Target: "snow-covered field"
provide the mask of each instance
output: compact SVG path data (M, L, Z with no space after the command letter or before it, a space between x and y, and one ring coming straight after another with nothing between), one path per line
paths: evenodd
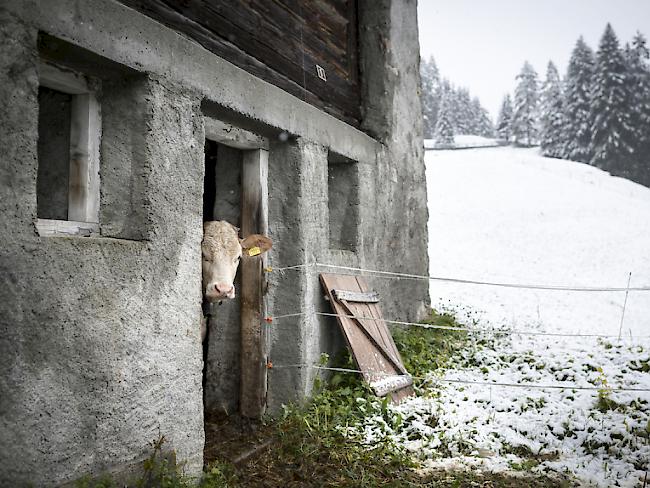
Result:
M640 486L650 461L650 393L646 391L618 391L614 388L650 390L650 291L638 291L629 293L623 324L623 340L617 340L626 293L548 291L463 284L432 281L431 292L434 308L454 310L459 318L476 327L557 333L605 334L611 338L497 334L471 334L471 346L454 360L454 368L435 374L439 378L487 382L586 387L600 390L548 389L442 383L428 394L392 408L394 422L370 418L360 433L369 440L388 436L432 467L475 467L491 470L529 470L570 474L583 486ZM496 148L461 151L431 151L426 153L428 191L431 275L492 282L589 287L625 287L631 272L631 287L650 286L650 190L583 164L540 157L535 149Z
M499 146L498 142L494 139L473 135L461 135L463 134L454 136L454 141L453 148L489 147L492 146ZM425 149L433 149L436 145L435 140L431 139L426 139L424 143Z

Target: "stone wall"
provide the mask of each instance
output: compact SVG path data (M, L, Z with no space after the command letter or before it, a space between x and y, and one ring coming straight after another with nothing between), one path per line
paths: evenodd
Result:
M54 486L103 471L125 473L137 468L152 441L162 434L189 474L199 474L203 460L202 350L200 341L202 197L204 169L204 116L215 117L271 139L269 153L269 232L275 244L267 259L274 268L313 262L427 274L426 198L418 92L418 54L415 0L364 1L360 13L361 66L364 83L364 134L279 89L253 77L169 29L111 0L48 0L47 6L34 0L0 1L0 103L0 134L3 145L0 168L0 222L4 230L0 254L0 437L8 447L0 452L0 486ZM42 237L36 232L38 149L38 71L39 55L97 78L102 112L100 236L93 237ZM344 343L334 320L315 316L312 311L328 311L313 267L269 274L268 310L271 315L301 312L305 315L272 323L269 357L277 365L314 364L322 352L335 353ZM238 407L236 331L222 328L213 338L225 337L211 353L215 383L206 387L226 411ZM381 296L385 317L412 321L428 306L427 282L370 280ZM310 393L316 370L305 367L270 369L268 403L271 414L287 401L299 401ZM332 212L359 218L355 224L332 222L335 239L330 239L330 214L328 176L333 156L354 165L354 171L344 172L357 194L349 212Z

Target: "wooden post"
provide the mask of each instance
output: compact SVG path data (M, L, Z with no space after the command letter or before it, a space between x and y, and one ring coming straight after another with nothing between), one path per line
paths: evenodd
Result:
M99 105L93 93L72 95L71 118L69 189L68 198L68 220L97 223L99 215L99 157L101 130L101 122Z
M240 411L242 416L259 419L264 413L266 405L267 381L267 361L264 329L265 325L264 280L263 268L265 264L264 255L253 257L245 257L241 263L241 362ZM268 234L268 188L267 184L268 168L268 151L261 149L244 152L242 171L242 183L241 236L245 237L252 233Z

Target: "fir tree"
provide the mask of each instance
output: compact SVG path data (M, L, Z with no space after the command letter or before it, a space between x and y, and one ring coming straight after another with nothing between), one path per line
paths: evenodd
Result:
M590 132L591 122L590 118L591 86L594 67L594 53L581 36L576 43L570 59L565 82L565 108L564 112L565 124L565 144L562 157L576 161L587 162L591 159L590 146Z
M498 137L508 143L511 141L511 123L513 114L513 110L511 98L509 94L506 94L503 100L497 121L497 126L496 128Z
M563 112L564 108L562 88L558 71L553 62L549 62L547 69L546 78L542 88L541 96L540 129L540 144L543 155L550 157L561 158L563 155L564 139L564 130L565 128Z
M650 186L650 53L646 44L646 38L640 33L636 33L631 46L626 47L626 58L631 79L632 102L631 111L631 124L636 132L633 144L634 153L632 159L631 178L640 183Z
M485 108L481 106L480 111L478 117L478 130L477 135L479 135L488 138L492 138L495 134L494 125L489 113Z
M440 92L440 80L438 68L433 57L430 57L428 62L425 60L422 61L420 66L421 84L421 97L423 116L423 121L424 137L428 139L432 138L434 133L441 95Z
M450 102L454 92L451 90L444 94L440 104L440 109L438 113L437 123L435 128L434 137L436 144L447 145L454 144L454 127L451 115L451 106Z
M522 69L521 73L517 76L518 84L515 91L515 103L512 124L512 133L514 142L521 145L527 146L531 146L537 143L538 89L538 81L537 74L533 67L526 61Z
M634 130L631 124L632 83L627 64L617 38L610 24L607 24L605 31L601 39L597 55L593 81L591 111L591 163L598 167L618 174L627 175L626 164L629 164L633 152Z
M455 103L456 104L455 121L454 127L458 134L471 134L473 122L472 113L471 99L469 91L465 88L460 88L456 90Z

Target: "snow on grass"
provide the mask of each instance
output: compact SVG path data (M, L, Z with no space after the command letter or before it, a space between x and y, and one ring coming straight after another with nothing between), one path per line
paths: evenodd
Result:
M639 486L650 458L650 407L648 393L612 391L612 387L635 388L650 388L650 380L639 357L650 358L650 350L638 346L616 345L600 341L588 348L568 341L560 345L548 338L523 339L506 337L481 339L454 358L455 368L431 374L432 384L416 398L390 408L392 421L388 422L383 418L371 418L355 433L370 443L389 438L431 468L472 467L491 471L520 470L568 475L577 478L582 485L604 486ZM505 383L564 384L601 388L597 391L494 387L435 382L439 378Z
M621 321L624 293L547 291L490 287L433 281L431 285L432 304L438 309L455 311L470 327L526 330L543 332L609 334L611 339L485 334L470 333L469 346L455 357L451 368L430 373L432 382L419 396L398 406L389 406L390 418L372 418L348 431L370 443L387 437L431 467L472 467L495 471L503 470L559 473L575 477L581 486L640 486L650 459L650 392L612 390L616 388L650 389L650 340L642 336L650 336L650 292L629 292L621 342L616 339ZM650 190L583 164L540 157L534 149L499 148L483 150L427 152L431 275L457 278L534 284L625 287L630 272L632 286L650 285ZM504 387L437 382L435 378L485 382L592 387L596 391Z

